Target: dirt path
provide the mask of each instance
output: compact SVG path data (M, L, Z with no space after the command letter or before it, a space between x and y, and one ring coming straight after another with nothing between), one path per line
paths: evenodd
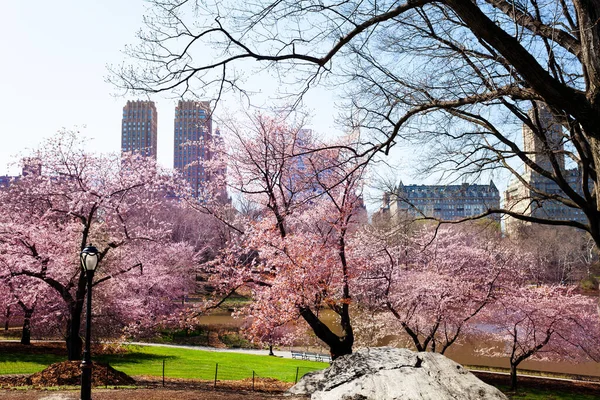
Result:
M124 390L106 389L94 389L92 393L94 400L110 400L114 399L133 400L260 400L264 399L269 400L304 400L304 397L285 397L280 394L269 394L256 392L209 390L199 390L183 389L179 390L169 389L128 389ZM79 400L79 392L75 391L17 390L0 390L0 398L10 400Z

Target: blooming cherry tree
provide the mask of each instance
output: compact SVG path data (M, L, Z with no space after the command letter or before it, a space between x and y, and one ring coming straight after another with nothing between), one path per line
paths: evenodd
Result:
M343 152L337 148L317 150L316 143L310 132L286 124L278 117L259 116L250 119L248 126L232 126L229 133L231 138L229 170L233 186L241 196L249 197L257 206L258 212L252 219L242 215L240 234L213 265L214 279L219 285L219 292L226 295L244 287L252 292L253 303L240 311L252 319L252 327L247 331L259 340L287 323L303 320L329 348L333 358L352 352L354 337L350 316L352 267L347 258L347 239L364 210L360 194L364 169L358 164L345 161ZM337 334L322 321L321 314L323 309L330 309L337 315L341 334Z
M511 389L517 389L517 368L524 361L531 358L544 359L574 359L579 361L588 358L599 360L598 341L600 337L600 325L595 312L596 308L594 300L588 296L576 294L575 287L551 285L530 285L516 288L502 296L479 316L480 321L486 323L479 326L488 328L479 330L479 334L487 341L502 342L505 346L495 346L479 350L487 355L508 356L510 363L510 375Z
M397 226L392 229L377 230L372 228L361 233L359 245L354 246L356 256L363 267L358 282L358 301L365 306L366 327L372 326L382 319L386 322L379 324L382 329L369 329L370 337L381 338L404 330L418 351L436 351L443 353L467 332L472 330L472 320L486 307L494 302L509 282L513 284L529 261L525 256L512 247L502 244L498 233L480 225L461 225L435 229L426 227L412 232L403 231Z
M94 285L98 287L97 293L102 301L96 302L96 315L104 317L119 315L135 320L145 315L150 316L169 308L172 302L162 296L187 290L193 283L194 274L190 274L190 264L193 258L192 248L182 243L173 244L171 233L171 224L168 219L159 218L159 211L169 203L167 199L180 190L180 185L177 179L160 170L152 160L132 155L96 156L89 153L84 142L71 132L62 132L45 143L35 154L34 160L38 163L37 173L28 174L0 193L0 201L3 205L0 221L0 257L6 260L1 273L4 278L28 278L32 289L41 282L51 288L64 304L65 334L69 359L78 359L81 351L80 329L86 285L86 280L79 264L79 253L90 242L100 249L100 266ZM175 207L177 203L173 202L168 207ZM110 313L105 307L110 304Z

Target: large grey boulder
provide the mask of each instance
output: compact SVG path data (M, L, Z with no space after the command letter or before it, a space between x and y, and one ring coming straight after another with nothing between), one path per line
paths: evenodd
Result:
M340 357L327 369L307 374L287 392L292 395L310 395L311 400L463 400L507 400L506 396L494 387L484 383L460 365L440 354L427 352L416 353L410 350L387 347L362 349L350 355Z

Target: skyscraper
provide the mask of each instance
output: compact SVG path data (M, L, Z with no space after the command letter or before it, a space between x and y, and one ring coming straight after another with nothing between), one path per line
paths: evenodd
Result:
M156 159L157 155L157 112L154 102L150 101L139 101L128 101L123 109L122 130L121 146L122 152L133 152Z
M543 103L538 103L537 116L532 108L528 113L529 117L534 123L535 127L535 131L525 124L522 127L522 134L524 145L523 149L534 163L546 170L551 171L552 169L551 154L553 154L561 170L565 170L564 146L561 126L553 120L553 116L548 109ZM533 172L529 166L525 164L525 174Z
M207 182L211 180L210 172L202 162L211 160L212 156L210 145L214 140L212 129L212 121L210 103L206 101L184 101L180 100L175 110L174 131L174 168L180 171L191 187L193 196L199 197L202 189Z
M586 223L586 217L582 210L576 207L570 207L553 198L568 198L564 192L555 181L535 171L526 164L524 172L519 178L515 177L510 181L504 197L504 208L523 215L530 217L560 221L575 221ZM577 193L582 194L582 174L578 168L567 169L565 163L565 151L563 142L562 127L554 121L551 113L543 103L537 103L537 109L538 113L537 118L533 109L529 111L528 116L533 123L535 130L523 124L522 133L525 152L532 162L550 173L557 173ZM510 234L517 232L520 225L529 223L507 215L505 219L505 231ZM558 166L558 172L553 171L552 158ZM594 182L590 180L588 185L592 186Z

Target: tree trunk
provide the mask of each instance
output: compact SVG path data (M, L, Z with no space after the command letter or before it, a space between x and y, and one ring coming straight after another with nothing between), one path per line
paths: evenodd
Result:
M81 270L77 284L77 289L75 295L75 299L66 291L67 296L63 295L63 298L67 303L69 307L69 318L67 321L67 333L65 338L69 361L81 360L83 342L80 334L81 324L81 320L86 292L87 286L87 281L83 272Z
M82 340L80 336L81 318L82 315L83 301L78 299L69 305L69 318L67 321L67 335L65 339L66 343L69 361L80 360L82 352Z
M517 365L512 363L511 362L510 369L510 389L511 391L515 391L517 388Z
M342 327L344 333L341 337L334 333L308 308L302 307L304 308L300 308L300 314L312 329L316 336L329 347L332 361L344 355L352 354L352 350L354 339L352 330L348 331L344 331L344 323Z
M600 106L600 24L598 23L600 19L600 2L592 0L574 0L573 2L580 28L579 31L579 38L582 44L582 60L584 67L584 74L586 75L587 91L586 95L588 99L596 108ZM596 118L599 118L597 113Z
M590 226L589 232L597 246L600 246L600 220L598 216L600 208L600 185L597 183L595 188L593 188L593 192L596 197L596 209L591 212L587 214ZM589 141L593 159L597 173L600 173L600 168L597 166L600 166L600 140L590 136ZM591 203L590 206L594 206Z
M332 361L340 357L345 355L352 354L352 343L349 341L345 340L341 340L333 346L330 345L330 353Z
M9 330L9 322L11 314L11 311L10 306L7 306L6 308L5 317L5 321L4 330L7 331Z
M33 308L30 308L23 311L25 311L23 326L22 329L21 341L19 342L24 345L30 345L31 343L31 318L33 314L34 310Z

